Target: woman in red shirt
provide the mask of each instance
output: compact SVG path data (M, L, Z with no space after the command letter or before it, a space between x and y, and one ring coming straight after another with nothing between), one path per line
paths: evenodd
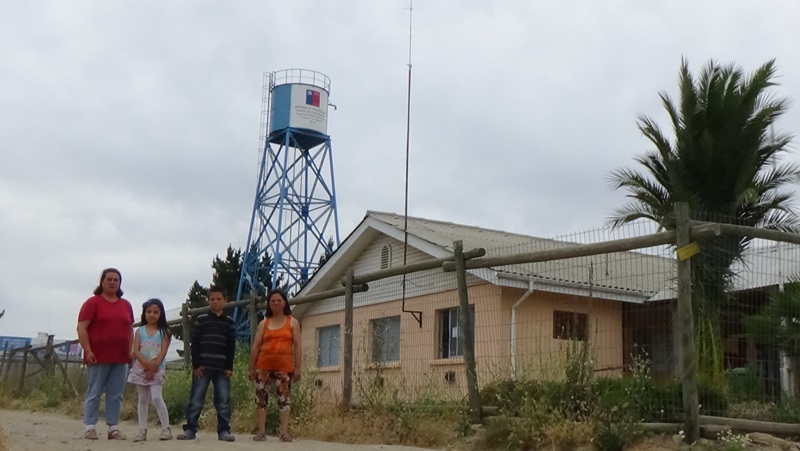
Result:
M94 290L94 295L84 302L79 313L77 329L78 337L83 350L83 358L87 371L87 389L84 404L83 418L85 426L84 438L94 440L98 438L96 424L98 420L101 395L105 392L106 396L105 418L109 429L108 440L126 440L118 428L123 392L125 387L129 364L131 360L133 330L132 326L134 321L132 308L129 302L122 297L121 282L121 273L116 268L106 268L102 273L99 286Z
M256 441L265 441L266 406L269 394L276 394L280 420L280 440L286 442L293 441L288 429L290 414L290 400L291 382L299 380L301 376L302 346L301 332L299 322L292 317L286 294L281 289L272 289L268 295L268 307L265 314L265 319L260 322L253 342L249 375L250 380L256 381L256 397L258 424L258 431L252 438Z

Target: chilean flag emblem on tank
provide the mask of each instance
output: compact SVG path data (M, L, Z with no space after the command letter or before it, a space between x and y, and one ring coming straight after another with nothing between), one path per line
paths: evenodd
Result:
M311 105L316 107L320 107L320 92L311 89L307 89L306 94L306 105Z

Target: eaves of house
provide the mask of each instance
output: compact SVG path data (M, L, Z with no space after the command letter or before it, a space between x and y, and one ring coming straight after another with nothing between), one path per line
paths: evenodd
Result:
M528 289L532 286L539 290L639 303L646 301L665 286L674 275L674 259L634 252L620 252L610 254L536 263L468 270L471 275L486 282L500 286ZM406 238L403 227L407 224L407 245L434 259L444 258L453 256L453 242L461 240L465 250L484 248L489 256L500 256L576 245L580 243L540 238L514 233L415 217L406 218L399 214L369 211L361 222L300 292L300 296L339 286L346 270L376 238L384 235L402 243Z
M792 280L797 280L800 275L800 245L782 242L774 242L768 245L763 244L752 246L745 251L742 259L735 260L731 266L731 271L733 275L731 291L735 292L758 289L769 287L778 287ZM677 287L673 280L647 301L661 301L677 298Z

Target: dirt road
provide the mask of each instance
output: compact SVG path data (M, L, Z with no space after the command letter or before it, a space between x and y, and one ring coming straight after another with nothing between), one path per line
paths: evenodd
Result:
M272 449L308 451L430 451L423 448L391 445L359 445L322 442L298 439L291 443L279 443L276 437L268 437L267 442L253 442L250 435L237 435L237 441L230 443L219 442L216 438L216 434L200 432L197 439L192 441L164 441L152 440L136 443L131 441L137 426L133 423L121 424L121 430L128 436L129 440L123 441L110 441L105 439L106 427L100 427L101 439L96 441L82 439L83 429L82 421L51 413L17 411L0 409L0 422L8 438L10 451L79 451L154 450L178 450L203 451Z

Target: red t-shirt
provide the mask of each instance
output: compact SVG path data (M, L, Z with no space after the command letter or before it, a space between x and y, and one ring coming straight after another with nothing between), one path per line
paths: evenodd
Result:
M108 364L131 363L133 312L129 302L122 298L115 302L109 302L100 295L95 295L84 302L79 313L78 321L90 321L87 329L91 348L97 359L97 363ZM84 363L86 363L86 356L84 352Z

